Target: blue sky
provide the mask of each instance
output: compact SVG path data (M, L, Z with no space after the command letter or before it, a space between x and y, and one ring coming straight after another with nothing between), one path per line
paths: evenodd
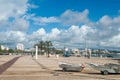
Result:
M34 44L35 43L41 40L50 40L53 42L54 46L58 48L59 47L80 48L85 48L86 41L87 39L87 44L89 48L120 48L120 0L69 0L8 0L0 0L0 43L11 48L15 48L17 43L23 43L25 46L25 48L29 48L33 46Z
M69 9L69 10L81 12L85 10L86 9L90 10L89 11L88 17L90 20L95 22L95 21L99 20L102 16L107 15L111 16L112 17L118 16L119 13L120 15L120 12L118 11L120 8L120 1L118 0L106 0L102 1L96 0L51 0L53 1L45 0L29 0L30 3L36 5L37 7L38 8L33 8L28 11L29 14L35 14L35 16L49 17L53 16L58 17L67 10ZM51 27L49 29L48 26L46 30L48 31L52 29L51 28L54 26L56 26L55 24L51 25L47 25ZM59 24L56 25L59 26L60 29L60 27L62 28L66 28L62 26L57 25Z
M44 16L48 17L53 16L59 16L65 11L68 9L75 11L79 11L81 12L86 9L87 9L91 12L90 13L89 17L93 20L97 20L104 15L108 14L107 15L115 16L118 12L118 11L120 8L120 1L118 0L106 0L102 1L96 0L51 0L53 1L45 0L41 0L43 1L37 0L30 0L30 3L32 3L36 5L38 5L39 8L33 9L28 12L32 13L36 13L36 16ZM93 17L94 16L96 17Z

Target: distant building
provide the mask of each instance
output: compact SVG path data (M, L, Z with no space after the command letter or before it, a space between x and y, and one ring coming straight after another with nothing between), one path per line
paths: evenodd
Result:
M76 56L80 56L80 50L76 48L72 50L73 54Z
M1 50L9 50L9 48L5 46L1 45Z
M24 45L22 43L18 43L16 47L18 51L19 50L24 50Z

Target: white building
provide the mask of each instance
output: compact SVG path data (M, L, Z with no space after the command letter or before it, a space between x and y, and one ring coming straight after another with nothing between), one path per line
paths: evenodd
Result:
M80 56L80 50L76 48L72 50L73 54L76 56Z
M4 50L9 50L9 48L5 46L1 45L1 49Z
M24 45L22 43L18 43L16 47L18 51L19 50L24 50Z

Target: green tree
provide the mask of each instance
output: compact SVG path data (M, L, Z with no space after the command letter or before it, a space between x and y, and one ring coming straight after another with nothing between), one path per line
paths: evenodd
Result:
M10 53L14 53L14 50L13 49L9 49L8 52Z
M51 41L39 41L38 43L34 45L35 46L33 47L38 46L38 49L40 49L42 55L42 50L44 50L48 55L49 58L49 55L51 48L53 45Z
M39 48L41 52L40 52L42 55L42 51L45 47L44 48L45 44L44 41L40 41L36 44L35 44L34 48L36 46L38 46L38 50Z
M0 44L0 53L2 51L1 46Z
M63 54L63 51L61 50L56 50L58 49L55 50L56 54Z
M46 51L48 55L49 58L50 56L49 57L50 52L50 48L51 49L53 45L51 41L45 41Z

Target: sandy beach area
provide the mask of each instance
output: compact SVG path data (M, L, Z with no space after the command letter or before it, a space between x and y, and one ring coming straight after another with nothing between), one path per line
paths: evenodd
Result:
M58 58L54 56L47 58L49 57L43 56L38 56L38 58L36 61L35 57L31 58L33 57L26 55L28 56L22 56L10 67L0 75L0 80L120 80L120 74L115 74L103 75L102 76L100 72L93 69L85 63L93 63L98 64L113 63L117 63L117 61L115 60L104 58L94 58L88 59L84 57L58 57ZM81 72L67 72L61 71L63 70L59 67L59 63L62 62L74 64L84 64L85 66L84 70ZM12 56L5 55L7 56L0 56L0 66L4 63L8 61L17 56Z

